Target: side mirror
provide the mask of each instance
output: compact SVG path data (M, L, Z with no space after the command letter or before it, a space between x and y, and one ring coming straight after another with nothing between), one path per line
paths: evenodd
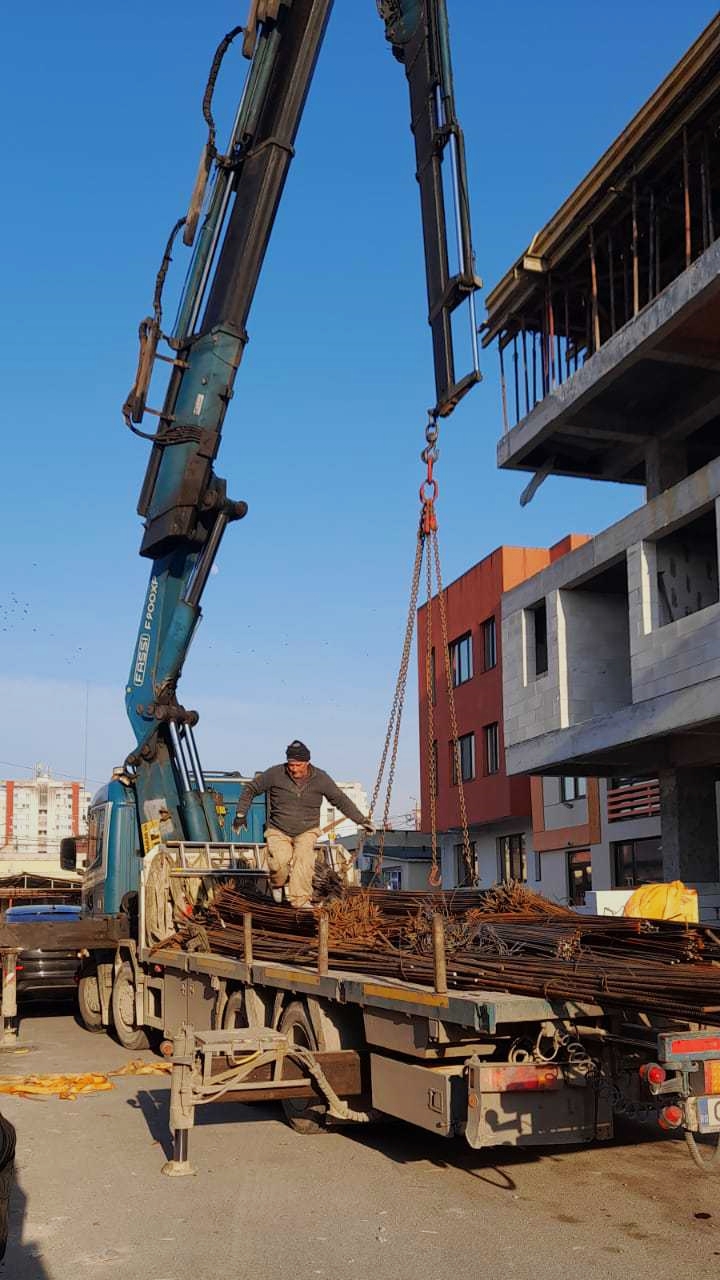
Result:
M66 837L61 840L60 847L60 864L62 869L68 871L76 871L77 867L77 845L75 837Z

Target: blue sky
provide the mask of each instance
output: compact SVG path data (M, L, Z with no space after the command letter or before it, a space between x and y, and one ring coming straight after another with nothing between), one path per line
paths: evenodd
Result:
M251 514L228 534L205 600L205 616L182 681L182 701L201 710L200 740L206 766L254 770L279 757L286 742L299 735L334 775L371 782L395 677L417 515L418 456L432 384L418 208L404 75L389 54L372 0L337 0L249 326L250 338L217 466L232 495L248 500ZM223 1L205 10L185 0L61 6L6 6L2 19L5 196L0 206L4 249L2 336L5 553L0 582L0 776L41 759L69 775L83 772L85 699L88 690L87 775L100 781L131 746L122 697L149 567L137 555L141 527L135 509L148 449L123 429L119 409L135 369L137 322L146 312L167 230L186 207L203 135L200 101L214 46L247 10ZM519 0L512 8L449 0L459 115L465 128L478 270L491 287L714 14L710 3L606 3L601 18L564 0L547 9ZM525 478L495 470L495 445L502 428L494 352L484 355L485 380L443 427L439 468L441 537L447 581L502 543L548 545L569 530L595 532L638 504L640 491L567 480L548 480L526 510L517 505ZM393 813L402 813L417 794L415 672ZM227 127L245 67L239 55L228 61L219 94L219 114ZM177 253L175 288L185 268Z

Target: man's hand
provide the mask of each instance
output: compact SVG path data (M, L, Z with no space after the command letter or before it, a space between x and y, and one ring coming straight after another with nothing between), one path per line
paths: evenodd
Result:
M366 835L371 835L375 833L376 829L374 822L369 817L360 824L363 831Z
M232 824L232 833L238 836L242 830L246 829L246 819L245 815L236 813L235 817Z

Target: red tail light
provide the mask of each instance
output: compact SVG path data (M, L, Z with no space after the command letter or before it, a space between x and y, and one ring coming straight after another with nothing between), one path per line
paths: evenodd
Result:
M22 971L24 969L24 965L21 963L16 963L16 972Z
M659 1121L660 1127L666 1130L670 1130L678 1128L683 1122L683 1112L681 1108L674 1104L670 1104L662 1109L659 1115Z
M639 1072L641 1079L651 1086L658 1086L664 1083L667 1077L667 1073L661 1065L654 1063L641 1065Z
M484 1068L482 1074L482 1089L493 1092L507 1092L557 1089L562 1083L560 1068L555 1066L546 1066L540 1067L524 1065L510 1067Z

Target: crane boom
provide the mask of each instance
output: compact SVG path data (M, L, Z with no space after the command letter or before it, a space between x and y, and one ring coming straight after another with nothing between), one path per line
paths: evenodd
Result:
M140 553L153 561L126 693L126 707L137 743L126 764L133 776L145 848L162 839L212 840L219 838L214 802L206 787L193 732L198 716L177 702L177 685L201 612L200 601L226 527L247 512L246 503L228 499L225 482L213 471L224 420L247 339L246 323L294 150L295 138L334 0L252 0L249 22L229 35L219 48L204 103L209 130L187 216L174 229L158 279L153 314L140 326L141 348L136 380L124 407L126 424L153 443L138 506L145 525ZM377 0L386 35L408 78L421 203L429 317L433 346L437 415L446 415L479 377L472 296L479 283L474 272L462 134L455 113L445 0ZM211 108L213 80L229 40L240 34L250 64L226 153L218 154ZM181 231L193 254L173 333L162 333L161 289L175 235ZM453 358L452 312L468 299L473 353L470 372L457 381ZM169 360L171 370L161 410L152 410L146 401L156 359ZM457 240L453 256L448 243L442 160L449 148ZM147 414L156 414L159 426L154 435L138 429ZM171 355L157 353L163 337Z

